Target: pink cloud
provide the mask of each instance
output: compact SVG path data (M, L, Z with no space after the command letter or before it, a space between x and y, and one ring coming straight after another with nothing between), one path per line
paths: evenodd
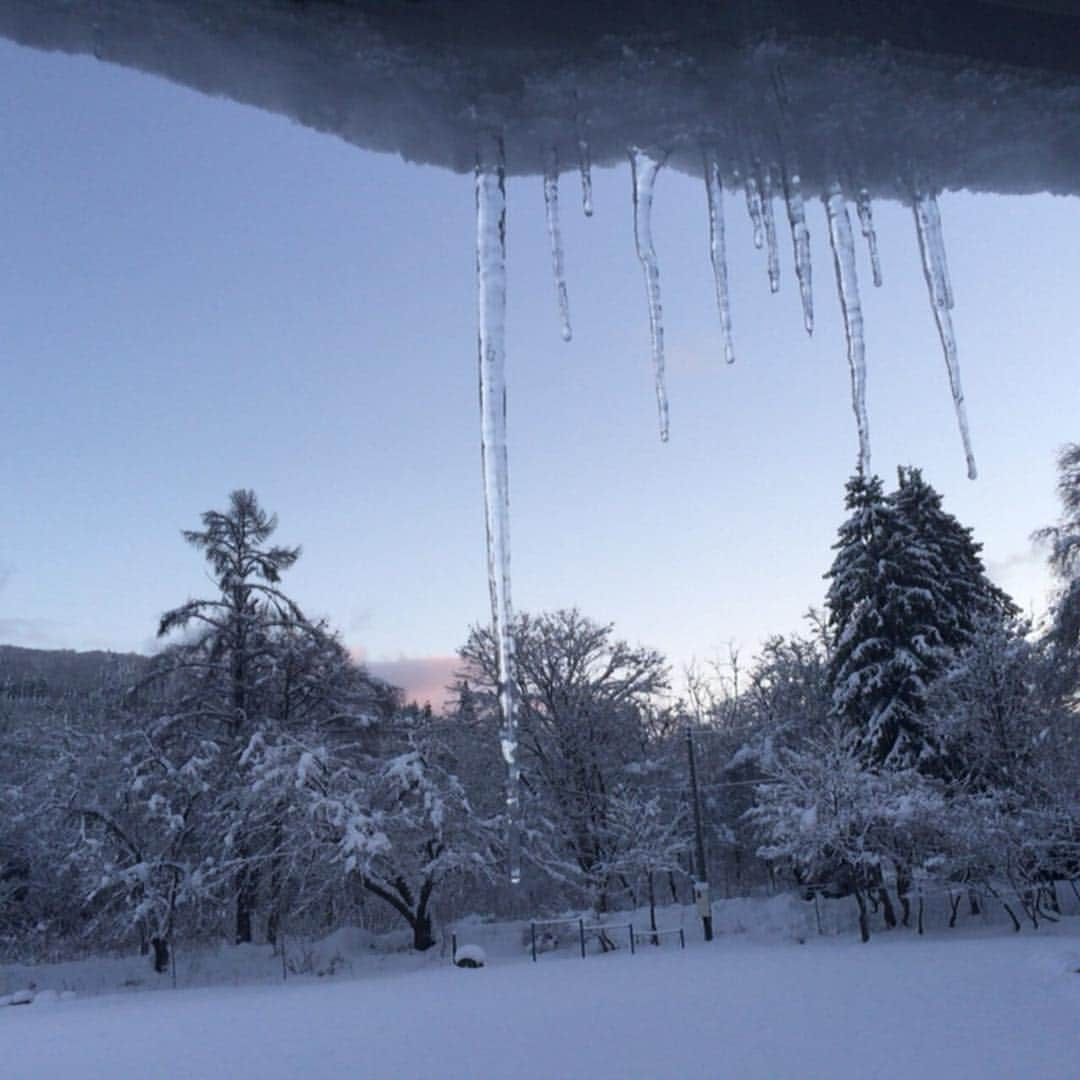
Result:
M429 702L436 712L440 711L449 697L448 689L454 681L453 676L462 663L457 656L404 657L393 660L367 660L363 648L352 648L352 652L358 661L363 662L371 673L404 690L406 701Z

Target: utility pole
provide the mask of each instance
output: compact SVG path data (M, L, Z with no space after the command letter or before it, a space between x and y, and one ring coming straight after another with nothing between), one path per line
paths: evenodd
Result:
M696 873L693 887L696 907L702 920L705 942L713 941L713 926L700 803L697 776L695 750L692 728L688 723L686 730L686 736L690 783L690 788L695 830L695 853Z

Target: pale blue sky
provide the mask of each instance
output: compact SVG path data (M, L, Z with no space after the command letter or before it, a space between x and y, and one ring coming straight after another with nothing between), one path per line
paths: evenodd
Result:
M237 486L252 487L281 520L280 540L306 549L286 585L305 608L339 626L347 642L377 661L449 655L487 610L476 402L472 179L367 153L272 116L91 60L38 54L0 42L0 349L6 374L0 410L6 525L0 537L0 641L45 647L147 649L159 612L209 588L198 557L178 535ZM782 232L783 291L769 296L763 253L753 249L743 200L726 199L738 365L721 364L701 182L662 172L654 217L669 349L672 443L657 441L643 285L634 253L628 167L597 173L594 219L583 219L575 176L563 178L564 232L574 343L559 340L539 179L512 180L509 193L511 456L515 606L532 610L573 604L681 662L714 655L733 639L749 653L766 634L797 629L806 606L817 603L857 446L833 273L821 205L810 205L818 328L811 342L802 330L786 226ZM1027 535L1055 517L1053 453L1076 437L1080 199L944 196L941 203L957 301L956 326L981 479L968 483L908 209L877 207L886 288L873 291L861 247L874 464L891 481L897 463L917 463L983 543L992 572L1023 606L1042 606L1047 582Z

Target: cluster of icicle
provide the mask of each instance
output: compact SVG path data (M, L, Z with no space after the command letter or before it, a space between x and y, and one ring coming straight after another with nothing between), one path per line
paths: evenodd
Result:
M521 826L520 771L518 757L510 584L509 497L506 421L505 327L506 294L506 220L505 169L501 140L490 139L478 149L476 166L478 334L483 473L489 585L503 727L502 748L507 770L508 863L511 882L520 881ZM805 330L813 334L814 314L810 240L799 173L792 165L774 170L756 161L742 180L756 248L766 248L769 289L776 293L782 283L774 201L778 179L790 229ZM839 179L825 190L823 198L844 325L859 446L859 468L867 475L870 470L870 444L866 400L865 339L849 199ZM924 273L944 355L969 475L976 477L952 326L953 297L936 197L930 189L914 188L912 202ZM645 283L661 441L670 437L659 266L652 238L651 215L656 180L665 159L640 148L630 148L634 237ZM716 151L706 147L703 161L708 217L709 252L713 267L723 355L728 364L735 360L725 244L722 169ZM568 342L572 335L559 215L559 164L557 152L549 151L542 183L561 335ZM855 197L857 220L869 252L873 285L882 286L882 272L869 192L860 188ZM592 216L592 185L588 143L579 141L583 209Z

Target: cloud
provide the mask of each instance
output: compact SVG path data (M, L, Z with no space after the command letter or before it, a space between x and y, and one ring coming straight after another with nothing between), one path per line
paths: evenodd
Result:
M454 672L460 667L460 659L454 655L419 657L404 657L392 660L366 660L363 648L355 648L351 651L357 659L365 664L371 673L404 690L407 701L429 702L435 711L439 711L449 698L448 687L452 684Z

